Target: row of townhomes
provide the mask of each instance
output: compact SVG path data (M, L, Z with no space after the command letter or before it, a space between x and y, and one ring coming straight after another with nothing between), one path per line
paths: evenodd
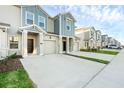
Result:
M1 11L0 18L0 57L5 57L14 53L17 53L17 55L27 56L30 55L42 55L58 53L67 53L80 50L80 48L104 48L108 46L109 45L115 44L118 46L122 45L119 42L111 37L108 37L108 35L102 35L100 30L97 30L93 27L88 27L76 28L75 30L75 23L76 21L72 14L69 12L64 13L60 13L53 17L51 17L48 13L43 10L41 6L37 5L25 6L27 5L22 6L18 5L19 6L0 6L0 13Z
M27 56L30 54L37 55L42 55L56 53L67 53L73 51L77 51L80 49L79 42L80 39L79 38L75 36L75 24L76 20L75 19L70 12L62 13L60 13L54 17L52 17L42 9L42 7L38 5L26 6L21 6L17 5L19 6L0 6L0 13L1 11L0 18L0 57L4 57L10 55L14 53L17 53L18 55Z
M99 30L97 30L93 27L82 27L80 28L76 28L75 33L76 31L76 36L80 37L80 48L87 49L91 48L89 49L96 48L94 49L102 48L106 48L111 45L116 45L117 47L121 47L121 43L115 39L111 37L108 37L108 35L102 35L101 31Z

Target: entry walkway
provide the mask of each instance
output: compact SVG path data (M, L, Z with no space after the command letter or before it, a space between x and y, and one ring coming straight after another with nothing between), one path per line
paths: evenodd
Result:
M109 65L104 68L104 70L102 70L100 74L95 77L86 87L95 88L124 88L124 50L121 50L119 54L115 57Z

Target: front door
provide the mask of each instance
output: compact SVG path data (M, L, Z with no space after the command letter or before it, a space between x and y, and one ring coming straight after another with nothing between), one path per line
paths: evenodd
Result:
M66 51L66 41L63 41L63 51Z
M28 52L29 53L33 53L34 46L32 45L34 44L33 39L28 39L28 50L27 48Z

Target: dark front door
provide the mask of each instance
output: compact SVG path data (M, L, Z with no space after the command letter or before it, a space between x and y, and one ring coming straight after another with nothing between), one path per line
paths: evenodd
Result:
M28 52L29 53L33 53L34 46L33 45L34 41L33 43L33 39L28 39L28 50L27 48Z
M63 51L66 51L66 41L63 41Z

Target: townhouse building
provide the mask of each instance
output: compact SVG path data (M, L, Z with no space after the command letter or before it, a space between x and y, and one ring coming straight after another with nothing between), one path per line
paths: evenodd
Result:
M115 45L115 41L113 37L108 37L108 46L111 45Z
M101 48L102 47L101 42L102 42L101 31L100 30L96 30L96 46L97 48Z
M107 48L108 46L108 35L102 35L102 40L101 45L102 43L102 48Z
M101 34L99 30L98 33L97 37L98 36L96 39L96 31L94 27L83 27L85 28L81 27L83 28L78 28L74 31L76 31L76 36L80 37L80 48L88 49L89 48L97 48L96 41L97 38L98 42L97 41L98 47L100 45L99 43L99 39L101 41L100 37L101 39L100 34Z
M75 37L75 23L76 21L72 14L68 12L66 13L61 13L55 16L56 17L52 17L45 11L44 11L42 7L38 5L34 5L28 6L26 5L22 6L16 5L18 6L11 6L7 5L5 6L0 6L0 13L1 11L0 20L0 57L4 57L10 55L14 53L17 53L18 55L27 56L30 54L31 55L41 55L57 53L67 53L73 51L78 51L80 46L79 45L79 38Z
M118 40L114 39L113 44L114 45L115 45L119 48L121 48L121 44Z

